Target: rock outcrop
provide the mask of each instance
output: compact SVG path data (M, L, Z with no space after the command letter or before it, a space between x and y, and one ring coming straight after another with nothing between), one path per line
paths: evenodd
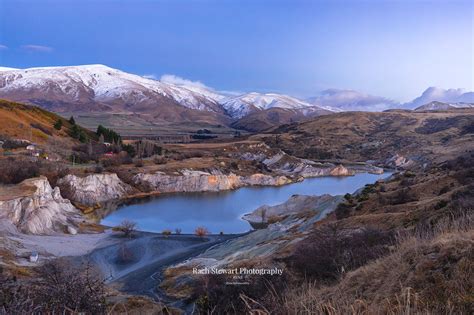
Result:
M397 168L406 169L411 167L414 165L414 161L401 155L397 154L386 160L386 165L390 167Z
M269 222L269 218L285 216L299 213L317 211L322 211L319 209L323 209L327 211L333 210L339 201L339 199L327 194L319 196L297 195L291 196L287 201L281 204L273 206L263 205L252 212L245 215L242 218L250 223L254 228L265 226Z
M0 219L5 220L15 226L20 232L31 234L51 234L57 232L77 231L75 226L84 219L79 210L72 205L69 200L62 198L59 187L52 188L45 177L28 179L17 185L4 187L0 188L2 192L0 195Z
M198 171L184 170L178 175L168 175L162 172L158 172L151 174L147 174L141 173L134 176L132 180L136 186L146 187L150 190L163 193L176 192L200 192L230 190L245 186L259 186L257 185L278 186L293 182L285 176L273 176L261 174L254 174L250 176L241 176L233 174L213 174L206 172Z
M273 207L266 206L269 213L282 214L287 214L282 220L268 225L266 228L260 229L217 245L194 257L180 264L170 267L165 271L167 288L167 293L180 292L191 283L196 276L188 272L194 268L219 268L236 267L260 262L273 257L284 256L294 243L306 237L308 233L314 229L314 224L326 216L326 214L334 210L337 205L344 198L341 196L322 195L324 196L294 196L284 203ZM258 214L259 208L244 218L250 221L254 219L261 220Z
M105 173L103 174L92 174L85 177L80 177L73 175L68 175L58 181L58 185L63 193L63 196L77 203L85 205L94 205L116 199L120 199L126 196L133 191L133 188L129 185L120 180L116 173Z

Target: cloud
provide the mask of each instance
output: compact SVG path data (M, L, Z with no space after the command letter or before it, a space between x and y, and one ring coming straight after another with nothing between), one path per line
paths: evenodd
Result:
M177 85L181 85L191 87L203 88L204 89L213 90L212 88L207 86L201 82L199 81L192 81L175 75L169 74L165 74L161 76L160 81L163 82Z
M403 107L406 108L413 109L431 102L434 101L453 103L463 102L468 103L474 103L474 92L468 92L463 89L444 89L436 87L428 87L422 94L422 95L414 99L413 101L403 104Z
M52 52L53 50L53 48L48 46L39 45L35 45L29 44L31 45L25 45L21 46L21 48L29 52Z
M5 45L0 44L0 50L6 50L9 48Z
M382 111L390 108L394 108L400 104L393 100L384 97L371 95L353 90L335 89L329 89L321 92L318 96L310 98L307 101L314 105L335 107L347 111Z

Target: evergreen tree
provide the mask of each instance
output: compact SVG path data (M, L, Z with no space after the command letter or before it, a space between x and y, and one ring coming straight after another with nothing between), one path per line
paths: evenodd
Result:
M61 119L59 119L54 123L53 127L57 130L61 130L62 126L62 124L63 124Z
M75 125L76 124L75 120L73 116L72 115L69 119L69 123L72 125Z

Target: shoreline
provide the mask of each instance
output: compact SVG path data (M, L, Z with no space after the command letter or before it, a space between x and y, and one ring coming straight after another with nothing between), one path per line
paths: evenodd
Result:
M347 177L354 176L359 173L375 174L382 174L388 172L392 172L396 171L389 168L374 166L382 170L381 173L374 172L369 170L363 171L356 169L353 174L345 175L326 175L287 177L291 181L277 185L244 185L228 189L195 191L181 191L165 192L155 191L135 193L127 195L121 198L107 200L95 206L85 205L71 201L75 206L96 223L100 223L100 221L113 212L124 206L128 206L149 201L160 196L165 196L185 194L185 195L200 194L216 194L236 191L242 188L276 187L280 187L302 182L307 179L315 178L336 177ZM367 166L368 164L364 162L355 162L351 165L356 165ZM98 217L96 215L101 213L101 212L105 214ZM273 177L281 176L285 176L284 174L280 174Z

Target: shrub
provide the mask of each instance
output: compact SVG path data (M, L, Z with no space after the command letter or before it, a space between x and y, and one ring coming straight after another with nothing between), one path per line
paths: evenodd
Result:
M53 127L57 130L59 130L57 131L61 130L63 124L61 119L59 119L54 123Z
M20 160L16 160L13 164L11 160L0 160L0 183L5 184L17 184L21 182L26 179L31 178L38 177L40 174L40 162L35 162Z
M337 219L339 220L347 217L350 215L352 208L352 206L348 205L349 204L342 202L344 203L339 203L334 211Z
M65 260L55 260L47 262L42 266L36 270L36 277L26 285L14 278L7 278L6 276L0 275L0 314L70 314L74 313L95 314L106 314L106 291L104 279L93 269L89 263L83 264L79 266L73 266Z
M136 152L135 147L133 145L127 144L123 144L122 146L122 150L126 152L127 152L128 155L133 158L134 156L135 158Z
M175 230L175 234L180 235L182 232L183 231L179 228L176 228Z
M404 204L410 202L415 201L417 200L413 193L408 189L410 188L405 188L398 190L398 191L392 198L392 202L390 202L394 205L400 204Z
M447 206L448 205L448 201L444 200L440 200L434 207L435 210L438 210L443 208Z
M162 231L162 235L166 237L167 237L172 234L171 230L167 229L166 229Z
M165 157L161 156L155 156L153 160L154 163L158 165L165 164L167 163L167 159Z
M123 220L119 226L117 228L118 231L122 232L125 237L131 238L134 234L136 232L137 224L138 223L128 220Z
M292 268L299 273L311 279L329 282L338 279L342 273L355 269L365 264L369 261L380 257L388 252L388 245L394 244L394 238L391 233L373 229L368 229L348 231L340 229L334 226L326 226L315 231L305 240L299 244L289 262Z
M195 230L195 234L199 237L203 238L205 236L209 234L209 230L208 232L207 228L203 227L197 227Z
M253 314L279 314L276 309L282 302L275 293L284 291L286 282L284 276L276 276L264 275L250 278L244 280L250 285L226 285L226 281L233 281L224 275L205 275L199 282L194 293L198 314L242 314L246 313ZM261 309L263 303L266 307L267 312L243 312L248 309L249 303L255 303L257 299L261 303L254 305Z

